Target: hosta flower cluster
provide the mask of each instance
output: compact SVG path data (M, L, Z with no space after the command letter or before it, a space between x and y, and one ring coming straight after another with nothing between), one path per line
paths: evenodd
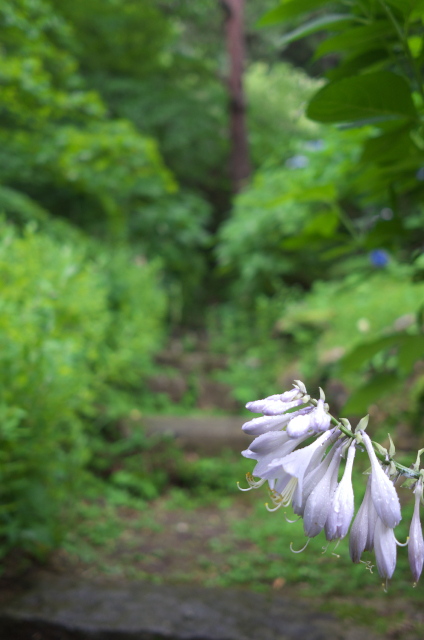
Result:
M354 432L346 419L337 420L331 416L322 389L318 400L310 398L302 381L296 381L292 390L246 404L249 411L263 415L243 424L243 432L256 437L242 455L256 461L252 474L247 474L248 490L268 484L273 507L267 507L270 512L291 504L295 514L302 518L305 535L309 540L324 531L327 541L339 541L349 534L349 552L353 562L371 564L362 560L363 551L374 551L378 572L387 582L395 571L398 542L393 531L401 519L401 508L394 484L402 475L407 478L406 485L415 493L415 508L407 543L409 560L414 581L419 581L424 561L424 543L419 511L423 496L423 470L419 471L420 450L415 464L409 469L393 461L395 450L392 441L388 451L380 445L372 442L365 431L369 418L362 418ZM354 495L352 483L352 470L357 449L367 452L371 465L364 499L354 519ZM341 460L345 461L343 474L340 473Z

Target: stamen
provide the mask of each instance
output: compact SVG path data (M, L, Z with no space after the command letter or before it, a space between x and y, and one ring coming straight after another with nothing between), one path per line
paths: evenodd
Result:
M383 589L385 593L388 593L388 578L386 578L386 580L385 585L383 582Z
M292 477L286 486L282 494L281 495L281 500L284 506L286 507L290 505L293 496L297 486L298 480L296 477Z
M369 559L369 561L366 561L360 560L360 564L361 563L365 564L366 568L366 570L369 570L372 575L373 573L372 569L374 566Z
M396 538L395 536L395 538L396 544L401 547L404 547L408 545L409 541L409 536L408 536L405 543L400 543Z
M303 548L299 550L295 550L292 548L293 542L290 543L290 549L293 553L297 554L303 552L309 544L310 539L309 537L306 543Z
M286 512L284 512L284 516L287 522L290 523L295 523L302 518L301 517L300 515L297 519L294 520L291 520L287 518Z
M325 554L328 549L330 542L328 542L327 545L323 546L322 548L323 552L322 550L322 555Z
M340 555L335 553L335 551L339 545L341 541L341 539L339 538L333 550L332 555L338 558L340 558Z
M240 485L239 481L237 481L237 486L240 491L245 492L249 491L253 489L253 486L251 486L247 488L241 488Z
M270 512L273 512L279 509L282 505L281 501L276 507L272 508L271 509L266 502L265 505L266 509Z

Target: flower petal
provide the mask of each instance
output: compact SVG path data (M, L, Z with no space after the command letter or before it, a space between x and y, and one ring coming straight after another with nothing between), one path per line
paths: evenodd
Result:
M376 456L369 436L363 431L361 431L362 438L368 453L372 468L371 479L371 494L374 505L378 515L386 526L392 529L399 524L401 517L401 510L398 496L392 482L384 472Z
M377 568L381 578L391 579L396 566L397 550L396 540L394 535L393 528L386 526L379 516L377 520L375 528L374 541Z
M420 502L423 490L422 482L420 479L415 490L415 504L413 516L410 527L409 536L408 553L409 561L414 580L417 583L422 572L424 561L424 545L423 534L420 519Z

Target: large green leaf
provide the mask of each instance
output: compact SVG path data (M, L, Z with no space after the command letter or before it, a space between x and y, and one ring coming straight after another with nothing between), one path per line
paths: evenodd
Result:
M399 11L405 17L409 16L411 13L424 8L424 3L420 0L386 0L387 3Z
M410 373L415 362L423 356L424 352L424 335L404 335L398 354L398 365L402 374L407 375Z
M345 14L329 14L309 21L285 35L280 39L279 44L284 45L302 38L318 31L325 29L334 28L335 26L355 19L356 17Z
M317 59L329 53L344 51L355 51L359 54L369 50L374 50L381 47L385 47L387 43L387 38L395 34L395 30L391 22L387 20L380 20L369 25L356 27L346 30L339 34L323 41L314 54L314 59Z
M361 160L364 162L380 162L387 163L396 160L400 157L409 157L416 147L410 137L410 126L409 125L400 127L393 131L386 132L379 136L371 138L365 142Z
M353 414L361 416L367 413L369 406L375 403L375 402L389 393L399 385L400 381L394 373L381 373L376 375L366 384L353 392L343 409L343 415L349 415Z
M356 372L376 354L390 347L397 346L401 337L397 334L380 338L375 340L363 343L359 345L343 357L341 361L342 372Z
M257 26L262 27L268 26L281 23L296 16L315 10L328 2L328 0L285 0L277 7L268 12L258 21Z
M308 117L319 122L354 122L368 119L378 121L402 118L415 119L417 114L412 100L408 83L402 77L390 72L383 71L363 75L355 76L331 83L319 90L309 104L307 111Z
M336 81L349 76L355 75L361 71L377 65L388 59L388 54L386 50L382 48L376 48L357 55L356 54L347 58L337 67L328 71L326 75L330 81Z

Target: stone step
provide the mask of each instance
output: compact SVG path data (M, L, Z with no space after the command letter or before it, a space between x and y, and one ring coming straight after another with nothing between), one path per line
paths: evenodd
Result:
M240 416L225 416L216 417L206 416L194 417L166 416L159 416L143 417L143 423L148 434L168 434L174 437L185 450L203 453L216 454L227 448L240 452L248 447L252 439L241 430L242 424L247 420Z
M207 589L196 586L169 586L138 583L111 586L91 583L62 576L48 575L40 579L24 592L7 598L2 594L0 609L0 639L5 640L358 640L365 637L369 640L379 639L367 629L356 629L314 609L308 603L272 594L266 595L240 590Z

